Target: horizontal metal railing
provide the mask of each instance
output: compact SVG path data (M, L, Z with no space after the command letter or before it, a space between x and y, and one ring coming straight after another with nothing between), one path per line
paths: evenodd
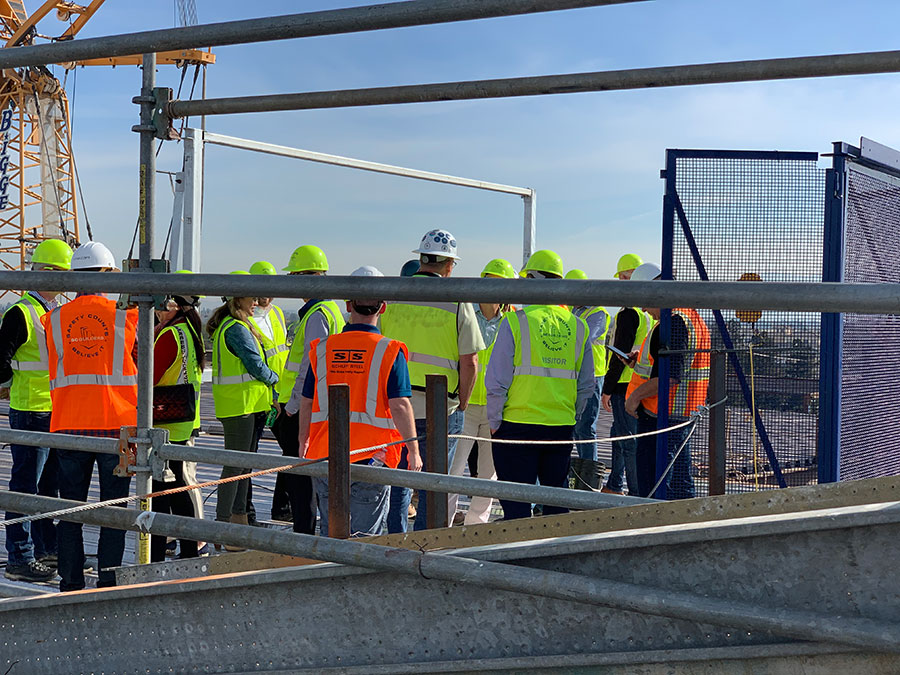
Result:
M90 272L0 271L0 289L128 293L133 296L169 294L206 295L211 303L220 295L283 297L287 298L380 298L385 300L535 303L599 306L687 307L713 309L741 309L874 314L900 314L900 286L894 284L670 281L562 280L451 278L438 280L422 278L321 276L284 276L209 274L184 275L139 273L101 274Z

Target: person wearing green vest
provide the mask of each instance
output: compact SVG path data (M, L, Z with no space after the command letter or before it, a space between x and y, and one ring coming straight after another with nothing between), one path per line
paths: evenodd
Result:
M297 413L300 407L303 385L309 365L309 347L312 342L341 332L345 325L343 313L337 303L331 300L315 299L304 299L304 304L299 311L298 325L277 390L278 396L278 406L283 409L276 419L272 429L284 456L299 457L299 419ZM314 535L316 526L317 502L311 477L280 473L276 481L276 493L279 489L279 480L287 493L293 524L293 532ZM325 253L318 246L304 245L294 250L284 271L293 276L323 276L328 272L329 266Z
M409 350L409 368L412 390L412 401L416 422L416 430L420 438L426 434L425 403L426 374L440 374L446 376L448 389L448 434L458 434L463 429L465 413L478 372L478 352L485 348L472 305L468 303L444 302L390 302L382 316L381 325L384 336L404 342ZM435 229L426 233L413 253L419 254L420 268L412 277L437 279L450 277L458 259L456 238L447 230ZM394 486L391 491L391 501L388 517L388 533L407 532L411 489ZM418 508L414 530L425 530L427 519L427 492L420 489ZM448 443L448 466L452 465L458 439L451 438ZM401 459L400 468L407 468L405 455ZM424 471L430 468L426 457Z
M158 323L155 328L154 355L154 386L192 385L196 404L194 418L183 422L154 424L168 430L170 444L193 445L200 428L200 400L202 371L205 366L205 358L201 319L197 310L200 297L174 295L167 298L166 310L155 310ZM170 495L152 498L153 512L168 513L188 517L203 518L203 502L198 489ZM174 482L153 480L153 492L196 484L196 462L170 460L167 465L174 477ZM151 563L164 561L167 551L167 537L160 535L151 535ZM198 557L198 541L181 539L179 558ZM171 547L178 546L174 540Z
M26 293L4 313L0 329L0 397L10 401L9 426L13 429L49 432L51 412L47 350L41 316L56 307L56 291L31 291ZM32 582L47 581L56 577L57 545L56 530L51 518L7 527L5 540L7 552L5 578ZM9 484L9 491L58 497L57 477L58 471L56 452L51 449L11 444L12 466ZM40 243L32 252L32 270L70 270L72 249L62 240L48 239ZM6 512L6 520L17 518L22 514Z
M595 390L577 419L574 434L577 441L596 439L596 427L600 406L601 391L607 370L606 338L610 323L610 315L604 307L572 306L572 312L586 321L588 329L594 364ZM577 443L576 448L579 457L574 459L572 463L576 488L590 490L599 488L601 465L597 461L597 447L595 443ZM574 268L566 274L565 278L584 280L588 278L584 271Z
M484 375L499 325L504 315L511 310L510 305L495 303L482 303L474 305L475 314L486 348L478 353L479 369L475 385L466 410L462 434L486 438L490 438L490 426L487 419L486 406L486 390L484 384ZM468 525L488 522L494 498L474 496L471 500L469 508L462 523ZM496 480L496 472L494 468L490 441L479 441L477 445L477 477L490 480ZM518 278L518 273L509 261L497 258L488 262L481 274L481 278ZM450 468L450 475L462 476L466 465L469 461L470 452L458 451L454 454L453 462ZM458 495L451 495L451 513L455 513ZM463 448L472 447L473 441L462 441Z
M559 305L528 305L522 309L506 314L500 324L485 376L487 414L494 441L507 440L513 443L492 443L492 453L499 480L556 487L566 487L576 419L594 390L594 364L586 322ZM561 279L564 273L560 255L548 250L539 250L531 256L523 270L523 277L536 280ZM505 520L531 516L531 504L501 500ZM568 509L552 506L543 506L544 515L565 513ZM544 443L540 441L564 441L564 443Z
M217 308L207 323L206 329L212 340L212 386L216 417L223 425L225 449L256 452L260 434L273 401L273 387L279 380L278 375L267 366L260 333L252 320L253 309L256 305L256 297L227 297L223 305ZM248 482L246 479L219 485L216 508L216 520L244 524L249 524L246 510ZM247 473L248 469L224 466L222 470L222 479ZM226 550L240 550L226 545ZM232 274L249 274L245 270Z
M618 357L610 351L607 376L602 388L601 401L602 407L614 417L611 432L612 437L629 436L637 434L637 420L625 412L626 392L633 370ZM634 496L638 495L638 476L636 458L637 442L635 438L612 442L612 466L605 485L600 491L613 494L625 494L624 489L627 480L628 493ZM652 327L652 319L639 307L626 307L621 309L614 318L608 334L608 342L617 349L627 354L639 349L646 335ZM628 253L619 258L615 277L622 281L630 281L633 271L644 262L637 254Z
M274 297L257 297L257 305L254 309L253 320L262 337L262 342L268 366L282 379L290 347L288 343L286 319L283 310L273 303ZM279 473L276 477L275 489L273 494L271 514L273 520L290 522L292 518L289 498L283 474ZM249 267L250 274L277 275L276 269L272 263L265 261L257 261ZM252 484L248 487L248 515L252 525L256 521L256 515L253 507Z

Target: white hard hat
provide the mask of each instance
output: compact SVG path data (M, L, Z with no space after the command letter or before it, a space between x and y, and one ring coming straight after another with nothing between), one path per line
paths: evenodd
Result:
M659 266L653 263L646 262L634 269L630 279L632 281L650 281L658 279L661 275L661 270Z
M457 252L457 244L455 238L450 232L440 229L434 229L425 234L418 248L412 251L413 253L433 255L455 259L459 259Z
M350 276L357 277L384 277L383 273L374 266L365 265L358 268L351 273Z
M105 268L118 269L117 265L112 253L104 244L94 241L89 241L78 247L72 255L71 270L79 270L101 268Z

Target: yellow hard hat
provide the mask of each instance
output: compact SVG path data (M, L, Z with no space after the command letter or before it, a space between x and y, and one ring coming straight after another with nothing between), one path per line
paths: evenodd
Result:
M257 261L250 266L249 273L252 275L262 274L263 275L276 275L277 271L272 263L265 261Z
M73 255L73 251L67 243L58 239L46 239L36 246L32 254L32 263L51 266L68 271L71 267L71 260Z
M178 270L173 273L177 274L193 274L192 270L183 269L182 270ZM194 297L200 299L207 297L204 295L196 294L198 295L193 295L190 297Z
M553 251L545 249L534 252L529 259L522 271L521 276L526 276L528 272L534 271L552 275L561 279L564 273L563 264L560 256Z
M516 278L517 274L512 264L508 260L498 258L488 262L481 273L481 277L483 278L487 275L491 275L499 277L512 279Z
M621 256L617 264L617 270L614 276L618 278L622 272L629 270L633 270L640 266L643 262L642 258L636 254L629 253Z
M570 280L587 280L588 278L587 274L583 270L575 268L571 270L566 273L564 278Z
M321 248L313 245L304 245L295 249L291 255L288 265L283 270L289 272L320 271L323 272L328 272L328 262L324 252Z

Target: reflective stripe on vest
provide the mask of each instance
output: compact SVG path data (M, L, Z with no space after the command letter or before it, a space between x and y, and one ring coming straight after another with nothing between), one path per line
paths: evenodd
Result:
M532 346L530 328L525 312L520 310L515 313L517 318L521 337L521 345L522 365L515 366L513 376L526 375L573 380L577 379L577 370L540 367L525 364L532 364ZM576 336L576 359L582 354L585 337L585 325L578 321Z
M502 412L502 419L510 422L551 426L574 425L578 386L578 374L582 366L587 330L585 322L566 309L556 306L531 306L504 317L514 339L513 374ZM536 366L534 363L559 363L561 367ZM535 335L535 330L544 324L540 335Z
M217 328L213 335L213 394L216 417L221 418L232 417L269 410L272 400L271 387L249 374L239 357L230 351L225 343L225 332L235 324L241 324L250 334L261 358L263 349L259 341L250 329L247 323L228 316Z
M194 331L187 322L171 325L162 330L157 337L157 341L167 333L171 333L176 343L177 349L174 361L157 382L157 386L168 386L186 383L192 384L194 388L195 404L195 415L193 420L183 422L154 424L154 426L168 430L170 442L183 442L191 437L193 430L200 428L200 400L202 377L197 357L196 348L193 338Z
M127 317L126 310L116 309L115 313L112 374L98 374L88 373L65 375L64 370L64 351L60 315L58 310L52 311L50 319L54 335L58 336L55 342L57 361L56 376L49 381L51 390L74 385L129 386L135 386L137 382L137 375L124 375L125 351L126 347L125 332Z
M414 389L424 387L427 374L444 374L448 380L448 393L452 395L458 393L459 383L458 321L459 304L440 302L391 302L380 319L384 336L403 342L409 350L408 362L411 384Z
M326 319L330 335L338 333L344 328L345 321L334 301L326 300L313 304L299 321L299 325L292 344L289 348L289 353L278 382L276 386L278 395L278 401L282 403L288 402L299 374L306 347L305 333L307 322L317 311L321 311Z
M379 374L386 351L391 342L389 338L383 337L375 346L368 375L366 394L366 412L350 411L350 422L363 424L384 429L396 429L393 418L378 418L377 414ZM311 422L323 422L328 420L329 410L328 406L327 363L327 349L326 340L320 340L316 349L316 360L318 367L316 390L320 410L312 413Z
M21 310L26 328L26 341L17 348L9 364L13 371L10 389L10 407L16 410L45 412L52 409L49 385L49 363L44 326L40 317L46 313L43 304L30 293L26 293L22 298L10 307L8 311L18 307L17 312Z

